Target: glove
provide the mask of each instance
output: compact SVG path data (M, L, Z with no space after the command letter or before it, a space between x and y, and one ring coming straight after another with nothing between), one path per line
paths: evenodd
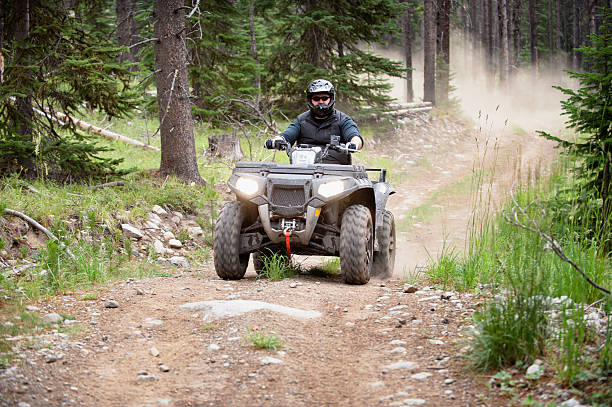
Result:
M285 140L280 138L277 138L273 139L267 139L265 142L265 148L270 149L276 149L280 150L283 148Z
M353 143L349 143L345 146L350 150L358 150L357 144Z

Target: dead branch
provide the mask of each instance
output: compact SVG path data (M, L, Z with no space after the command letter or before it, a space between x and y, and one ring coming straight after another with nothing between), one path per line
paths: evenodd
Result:
M110 182L98 185L88 187L89 190L93 190L100 189L113 186L124 186L124 182L122 181L112 181L114 182Z
M543 208L536 199L531 202L524 208L518 203L514 195L514 184L510 191L510 195L513 203L513 206L510 212L511 216L504 210L502 214L506 221L511 224L538 234L545 240L556 255L562 260L568 263L591 285L597 289L609 295L611 294L610 290L603 287L592 281L584 271L571 259L564 253L559 245L552 235L544 232L536 221L526 213L531 206L537 205L543 214L545 212ZM531 226L526 225L521 219L526 219Z
M155 38L150 38L139 42L131 45L127 48L131 48L150 42L157 41L160 39L153 37Z
M162 118L160 122L160 124L158 128L155 132L152 137L154 137L161 128L164 122L166 116L170 108L171 104L172 94L174 90L175 82L176 79L178 74L178 69L175 69L169 96L168 100L167 105Z
M26 221L30 224L44 233L51 239L60 243L60 247L65 248L67 252L73 260L76 260L75 256L71 253L69 249L51 232L35 220L24 214L20 212L8 208L4 208L4 212L20 218Z

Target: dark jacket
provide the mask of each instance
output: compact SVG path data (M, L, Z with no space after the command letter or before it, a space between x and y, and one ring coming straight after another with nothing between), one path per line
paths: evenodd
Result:
M314 118L310 111L300 114L297 118L281 135L292 145L297 142L297 144L325 145L329 143L332 135L340 135L340 143L348 143L354 136L358 136L363 141L356 123L346 114L335 109L334 111L328 118L321 120ZM338 164L351 164L351 159L350 155L329 150L329 154L324 160L325 163Z

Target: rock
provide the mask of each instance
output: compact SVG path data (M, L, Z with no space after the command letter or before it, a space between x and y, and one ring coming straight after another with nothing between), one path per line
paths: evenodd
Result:
M219 345L215 344L210 344L208 347L208 349L212 351L216 351L220 349Z
M152 375L139 375L137 379L137 382L152 382L156 380L156 376Z
M193 238L198 237L203 235L203 231L201 227L197 226L195 227L189 227L187 230L190 237Z
M313 310L304 310L260 301L248 300L234 300L230 301L218 300L183 304L179 307L181 310L194 311L204 311L204 320L209 319L218 319L235 316L254 311L265 310L284 314L296 318L308 319L321 317L321 313Z
M411 376L411 378L418 380L424 380L432 376L432 373L426 372L420 372L422 373L418 373Z
M156 214L152 212L149 212L148 216L150 221L159 226L162 222L161 218Z
M428 341L432 344L437 345L444 345L444 342L440 340L431 339Z
M576 398L572 398L568 400L567 400L560 404L560 407L583 407L583 406Z
M169 399L158 399L157 402L160 407L166 406L170 406L171 404L171 400Z
M403 347L397 347L393 349L392 349L390 353L393 354L406 354L407 352L405 348Z
M39 308L35 306L31 305L29 305L25 307L26 310L30 312L35 312L39 311Z
M447 378L449 379L445 379L444 382L445 385L449 385L455 382L455 379L451 378Z
M168 213L167 211L158 205L154 205L151 210L154 213L161 216L163 215L167 215Z
M45 362L48 363L53 363L64 358L64 354L62 353L57 353L55 354L48 354L45 358Z
M135 290L136 294L139 295L144 295L145 293L146 292L142 289L138 287L136 287Z
M414 286L415 285L404 284L403 289L402 291L405 293L414 293L418 291L418 287Z
M56 313L49 313L42 318L43 322L51 324L57 324L62 322L64 318L60 315Z
M290 289L291 288L295 288L297 287L297 283L295 282L293 282L289 284Z
M270 356L261 358L260 359L261 366L262 365L278 364L282 364L283 362L282 360L272 357L268 357Z
M160 370L160 371L165 372L169 372L170 370L171 369L167 366L162 364L162 365L159 366Z
M188 260L184 257L180 256L174 256L170 258L169 257L168 262L171 264L177 267L185 268L189 268L190 264Z
M175 239L175 235L171 231L167 231L163 233L163 238L165 241L169 241Z
M23 402L19 402L17 405L17 407L31 407L29 403Z
M401 340L395 339L397 340L392 340L390 343L390 345L399 346L403 345L407 345L407 342L405 340Z
M160 353L158 349L154 346L152 347L151 347L150 351L149 351L152 356L157 357L161 354Z
M156 239L155 239L153 243L153 247L155 251L156 254L163 255L166 251L166 250L163 243L160 240Z
M404 400L403 401L403 405L406 406L411 406L424 405L426 402L426 400L422 399L406 399Z
M122 224L121 227L124 235L130 238L133 238L139 240L143 238L143 235L141 231L137 228L129 224Z
M181 220L181 217L175 215L171 217L171 221L177 225L180 224Z
M174 239L170 239L168 242L168 244L171 248L178 249L182 248L183 246L182 242L180 240Z
M163 325L163 321L157 319L151 318L146 318L144 321L144 325L147 326L159 326Z
M529 379L536 380L540 378L543 374L545 369L543 365L542 367L541 360L539 364L538 365L537 361L530 366L528 368L526 372L526 377Z
M160 230L160 227L156 224L150 221L145 221L144 223L144 227L148 230Z
M106 301L105 308L118 308L119 306L117 302L113 300Z
M417 364L414 362L404 361L400 361L386 366L386 369L391 370L395 370L406 369L410 370L416 368Z

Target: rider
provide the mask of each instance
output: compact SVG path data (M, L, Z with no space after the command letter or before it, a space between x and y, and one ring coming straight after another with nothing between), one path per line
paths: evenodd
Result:
M310 83L306 90L306 98L309 110L301 114L297 118L284 132L272 139L268 139L265 144L266 148L282 148L278 141L285 141L292 145L297 142L297 144L323 145L329 144L333 135L340 136L340 142L345 143L348 148L354 150L360 150L363 145L363 140L356 124L349 116L333 107L335 102L335 91L333 86L328 80L318 79ZM334 164L351 164L351 155L336 151L330 149L323 162Z

